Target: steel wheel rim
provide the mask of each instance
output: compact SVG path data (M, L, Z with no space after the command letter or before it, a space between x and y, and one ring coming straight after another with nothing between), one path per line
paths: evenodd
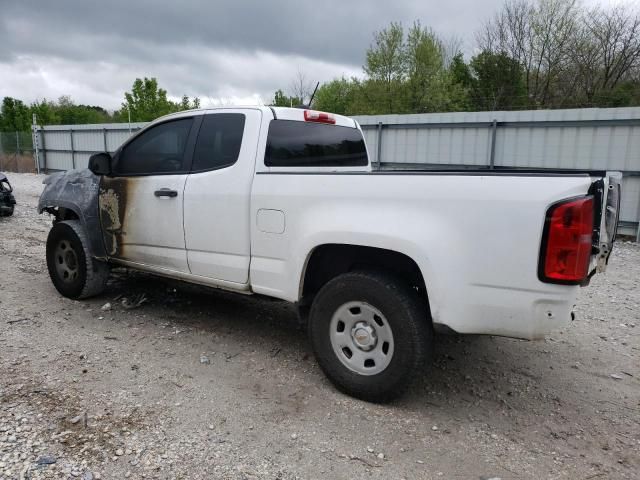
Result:
M338 308L332 317L329 330L331 344L335 354L342 364L355 373L368 376L379 374L387 368L393 356L394 348L394 342L391 328L385 316L376 308L366 302L358 301L353 301L344 304Z
M60 280L66 283L74 282L78 278L79 272L79 267L78 256L68 240L61 240L58 243L54 252L54 260L56 271Z

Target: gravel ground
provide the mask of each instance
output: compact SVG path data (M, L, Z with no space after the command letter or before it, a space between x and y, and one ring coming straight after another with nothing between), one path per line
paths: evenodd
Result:
M10 174L18 203L15 216L0 221L0 480L24 478L285 479L513 478L620 479L640 477L640 248L633 243L618 242L607 275L598 275L589 288L581 290L576 322L537 343L491 337L438 337L434 367L421 373L408 395L396 403L383 406L360 402L336 392L317 368L303 333L296 328L296 316L288 305L267 299L236 296L134 273L116 272L103 296L80 302L64 299L54 290L46 270L43 251L51 219L34 212L43 177L29 174Z

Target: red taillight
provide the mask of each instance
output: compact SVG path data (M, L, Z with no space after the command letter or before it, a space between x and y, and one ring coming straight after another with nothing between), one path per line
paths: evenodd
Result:
M336 124L335 116L329 113L311 110L304 110L304 117L305 121L324 123L331 124Z
M577 284L582 282L587 276L591 256L594 216L593 210L594 202L592 197L579 198L554 205L548 210L542 247L539 272L540 279L547 282L558 283Z

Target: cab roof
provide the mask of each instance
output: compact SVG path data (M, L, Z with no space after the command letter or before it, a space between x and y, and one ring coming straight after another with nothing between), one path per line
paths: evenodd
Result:
M241 105L236 106L224 106L186 110L169 114L161 117L153 121L154 124L159 120L174 117L179 117L189 113L203 115L209 112L224 110L258 109L268 114L274 115L275 119L282 120L304 121L333 124L333 125L357 128L357 124L355 120L345 116L326 112L322 112L312 109L284 107L275 107L260 105Z

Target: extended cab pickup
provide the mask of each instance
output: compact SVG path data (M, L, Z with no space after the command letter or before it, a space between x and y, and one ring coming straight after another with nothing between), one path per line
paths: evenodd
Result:
M351 118L311 110L263 107L247 107L187 111L160 118L129 139L113 154L95 154L90 160L88 170L66 172L47 177L38 208L55 216L47 242L47 264L53 284L62 295L76 299L102 292L112 264L199 284L250 294L261 294L296 303L308 324L309 338L321 368L338 388L360 398L380 402L400 395L432 350L433 331L499 335L535 340L570 319L579 287L588 284L591 275L605 268L614 241L620 197L620 175L615 173L510 170L456 171L373 171L360 126Z

